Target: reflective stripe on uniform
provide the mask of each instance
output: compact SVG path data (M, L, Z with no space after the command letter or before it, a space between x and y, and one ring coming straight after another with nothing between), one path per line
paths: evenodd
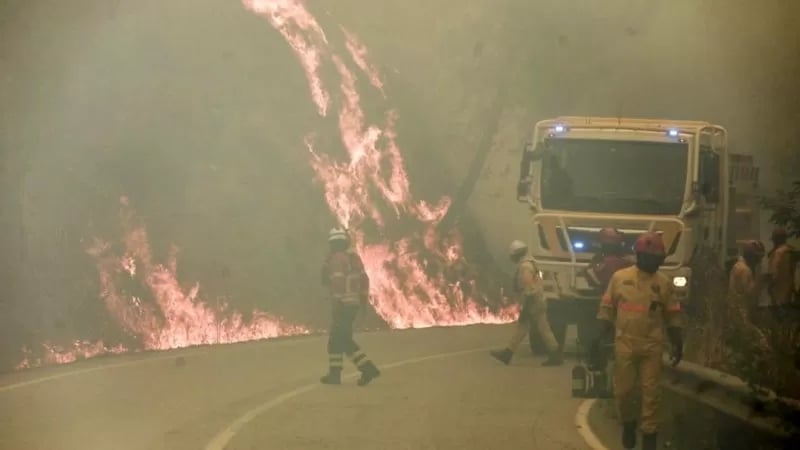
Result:
M328 265L334 265L333 270L329 273L330 285L330 294L333 300L345 304L359 304L361 299L365 282L364 278L363 267L356 253L348 253L331 255L331 258L336 262Z
M632 303L622 302L618 304L618 308L622 311L630 312L643 313L647 311L647 306L645 305Z
M362 351L358 351L350 357L350 358L354 365L359 366L363 365L365 361L366 357L366 354Z
M336 368L341 368L343 365L343 355L339 353L331 353L333 354L329 354L329 367Z
M642 313L647 311L647 306L641 304L627 303L623 302L618 305L618 308L623 311L630 312L635 312ZM680 303L675 303L667 306L666 311L669 312L681 312L681 307Z

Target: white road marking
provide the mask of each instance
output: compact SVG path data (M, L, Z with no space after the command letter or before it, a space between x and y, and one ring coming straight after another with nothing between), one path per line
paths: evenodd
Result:
M134 360L110 364L104 364L94 367L64 371L51 375L19 382L0 385L0 393L59 379L88 373L151 362L181 357L202 355L210 353L212 347L233 347L238 346L242 349L251 348L253 344L267 344L271 347L297 344L309 341L327 339L327 335L299 335L290 339L274 341L273 339L227 344L213 344L196 351L191 351L192 347L161 351L154 351L150 354ZM370 330L361 334L378 334L387 332L383 330ZM133 354L124 354L119 356L130 356ZM75 363L76 367L82 363ZM402 332L411 330L398 330ZM246 347L247 343L251 345ZM51 366L56 368L59 366Z
M203 448L206 450L223 450L238 432L239 432L249 423L260 415L293 398L322 386L319 382L298 388L280 395L264 403L249 411L232 422L224 429L214 436L212 440ZM382 371L398 367L439 359L486 351L492 348L481 348L455 352L437 354L428 356L400 361L385 365L380 366ZM359 374L356 372L345 376L346 379L353 378Z
M602 444L589 425L588 420L588 416L592 407L596 404L596 399L588 399L581 403L575 417L575 424L578 431L588 446L593 450L609 450L606 446Z
M181 357L204 355L212 352L212 348L206 347L201 350L193 351L187 351L189 348L167 351L167 354L157 354L154 356L146 356L135 360L110 364L105 364L94 367L73 370L62 372L47 376L0 386L0 393L64 378L100 371L169 359L173 359ZM298 339L273 342L269 342L271 347L290 345L312 339ZM224 345L237 345L235 344L221 344ZM219 345L213 345L209 347L216 347ZM262 342L267 343L269 339Z
M280 395L248 412L237 419L220 432L205 446L205 450L223 450L236 434L250 422L260 415L291 399L314 389L321 387L321 384L315 383L298 388ZM208 354L212 351L209 347L198 351L182 353L170 352L166 354L141 358L135 360L69 371L6 385L0 385L0 393L64 378L95 372L145 363L177 358L183 356L196 356ZM593 450L610 450L601 443L588 424L588 413L597 400L591 399L581 403L575 418L575 423L579 433L589 447ZM489 347L469 350L431 355L423 357L400 361L382 366L383 370L440 359L491 350ZM270 346L280 346L299 343L300 339L280 342L270 342ZM354 378L359 374L355 372L347 375L343 378L349 379Z
M161 360L178 358L185 355L179 355L173 354L171 355L163 355L138 359L130 361L113 364L109 364L88 368L81 369L58 373L52 375L34 379L0 386L0 392L8 391L24 387L35 385L54 380L104 370L134 365L146 362L153 362ZM208 349L204 351L194 352L184 356L190 356L208 353Z

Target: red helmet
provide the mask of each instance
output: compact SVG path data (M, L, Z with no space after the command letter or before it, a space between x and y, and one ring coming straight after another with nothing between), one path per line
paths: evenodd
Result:
M634 245L634 249L636 253L640 253L664 256L666 255L665 245L663 239L660 234L653 232L646 232L638 237Z
M763 244L759 241L755 240L750 240L744 242L742 246L742 255L747 256L759 258L763 257L765 253L765 248Z
M623 237L620 232L613 228L608 227L600 230L599 233L599 240L600 244L605 245L614 246L618 246L622 245L623 241Z

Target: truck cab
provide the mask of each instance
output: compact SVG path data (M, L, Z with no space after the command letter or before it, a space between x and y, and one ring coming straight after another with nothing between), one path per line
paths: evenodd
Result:
M516 200L526 203L532 214L528 240L531 255L536 261L544 281L546 294L550 300L598 300L598 292L590 287L583 273L598 251L598 231L604 227L615 227L623 236L631 258L633 242L644 231L653 231L663 235L668 257L660 270L672 280L677 295L683 302L688 298L692 274L690 264L694 255L701 251L711 251L722 263L737 251L735 240L728 238L728 224L731 217L730 202L727 132L723 127L706 122L620 118L570 117L543 120L537 123L523 152ZM596 302L587 302L587 306L595 308Z

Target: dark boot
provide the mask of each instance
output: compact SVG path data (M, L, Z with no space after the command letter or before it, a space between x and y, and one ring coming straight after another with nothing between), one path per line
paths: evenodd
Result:
M513 355L513 351L507 348L503 350L494 350L490 352L492 357L506 365L509 365L512 359Z
M561 366L563 363L563 359L562 355L558 352L552 352L549 356L542 364L543 366L548 367Z
M342 368L330 368L328 374L320 378L320 382L323 384L333 385L337 385L341 384L341 374Z
M622 441L623 447L627 450L631 450L635 449L636 445L637 435L637 426L636 422L624 422L623 425Z
M358 386L365 386L371 382L374 379L380 376L380 372L373 362L368 361L359 366L359 370L361 371L361 375L357 382Z
M650 433L648 434L643 434L642 450L657 450L657 433Z

